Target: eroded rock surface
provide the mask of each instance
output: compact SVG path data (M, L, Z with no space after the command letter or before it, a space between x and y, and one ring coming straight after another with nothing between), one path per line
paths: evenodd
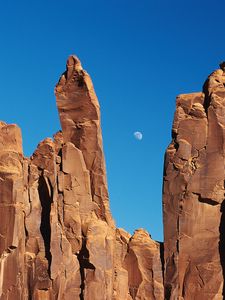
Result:
M178 97L172 132L173 140L167 149L165 161L163 200L164 220L164 231L165 283L166 299L224 299L225 250L225 219L224 210L225 154L225 75L224 64L221 64L221 69L217 70L210 75L204 85L202 93L182 95Z
M99 218L104 220L108 223L113 226L113 222L109 208L109 204L107 184L106 178L105 163L102 145L102 137L100 123L100 109L90 76L84 71L78 58L74 56L70 56L67 62L67 69L60 79L55 90L57 105L63 132L64 142L72 142L77 148L81 150L86 167L90 174L91 194L95 211Z
M0 124L0 271L0 300L28 299L43 300L47 299L70 300L126 300L137 299L142 300L155 299L160 300L164 298L163 293L162 265L160 253L160 244L152 240L147 232L143 230L137 230L133 236L121 229L116 229L110 212L100 121L100 108L90 77L83 69L77 57L71 56L68 60L66 70L56 87L55 92L62 128L62 132L56 133L53 139L48 138L41 142L34 153L29 159L24 157L22 151L22 140L19 128L15 125Z

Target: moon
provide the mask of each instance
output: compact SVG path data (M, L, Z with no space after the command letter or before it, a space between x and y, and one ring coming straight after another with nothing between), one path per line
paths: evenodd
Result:
M138 140L142 140L143 136L143 134L141 132L137 131L135 132L134 133L134 137Z

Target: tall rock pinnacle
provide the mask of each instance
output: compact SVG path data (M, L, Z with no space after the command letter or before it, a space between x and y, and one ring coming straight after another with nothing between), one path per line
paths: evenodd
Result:
M101 130L100 123L100 107L92 83L90 76L83 70L79 59L75 56L70 56L67 62L67 70L61 77L55 89L56 100L61 122L64 142L70 142L82 152L87 169L90 173L92 199L95 206L95 211L98 216L113 226L112 218L109 208L109 203L106 176L105 163L103 151Z
M100 110L90 77L82 68L78 58L72 55L67 62L67 70L61 77L55 89L56 99L62 128L62 132L56 133L53 139L47 138L40 143L31 158L23 157L21 131L16 125L10 125L0 122L0 255L0 300L96 300L115 300L152 299L163 300L164 296L161 249L162 244L152 240L149 234L143 229L136 230L133 236L123 230L115 227L110 211L100 123Z
M165 164L163 198L164 222L164 233L165 281L166 299L224 299L225 251L225 193L225 93L225 75L224 64L221 64L221 68L212 73L204 84L203 93L180 95L177 99L177 104L172 133L173 139L166 152Z

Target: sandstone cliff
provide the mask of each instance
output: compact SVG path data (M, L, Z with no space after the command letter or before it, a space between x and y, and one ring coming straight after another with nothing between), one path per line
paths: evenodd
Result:
M139 229L132 236L123 230L115 227L110 211L100 123L100 107L90 77L82 68L78 57L72 56L68 59L66 72L61 76L55 90L56 99L62 128L62 131L55 134L53 139L48 138L41 142L32 156L28 159L23 156L21 132L17 126L0 123L0 260L0 300L28 299L43 300L47 299L70 300L82 299L89 300L99 300L164 299L161 254L161 245L153 240L145 230Z
M122 229L116 228L110 212L100 121L100 107L89 75L84 71L78 58L72 55L68 60L66 70L61 77L55 89L56 99L62 130L54 135L53 139L48 138L41 142L30 158L25 158L23 154L21 133L18 127L0 121L0 299L69 300L160 300L164 299L197 300L224 299L225 255L225 79L225 63L220 64L220 69L212 73L205 82L202 92L178 96L172 132L172 141L167 150L165 158L163 193L164 231L164 245L153 240L145 230L139 228L132 236Z
M225 64L221 63L219 70L212 73L205 82L202 93L197 93L185 95L180 95L177 99L177 104L172 133L173 139L166 152L164 178L163 200L164 220L164 231L165 239L164 243L165 271L165 299L195 299L199 300L208 299L224 299L225 253L225 211L224 207L225 191L225 95Z

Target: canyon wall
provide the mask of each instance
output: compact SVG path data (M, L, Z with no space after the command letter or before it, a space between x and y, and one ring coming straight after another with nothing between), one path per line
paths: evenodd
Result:
M165 283L165 299L224 299L225 247L225 214L224 203L225 161L225 81L224 62L219 68L209 76L204 85L203 92L177 96L176 109L172 132L173 139L166 152L165 162L163 196L164 226L164 247L165 269L164 275Z

